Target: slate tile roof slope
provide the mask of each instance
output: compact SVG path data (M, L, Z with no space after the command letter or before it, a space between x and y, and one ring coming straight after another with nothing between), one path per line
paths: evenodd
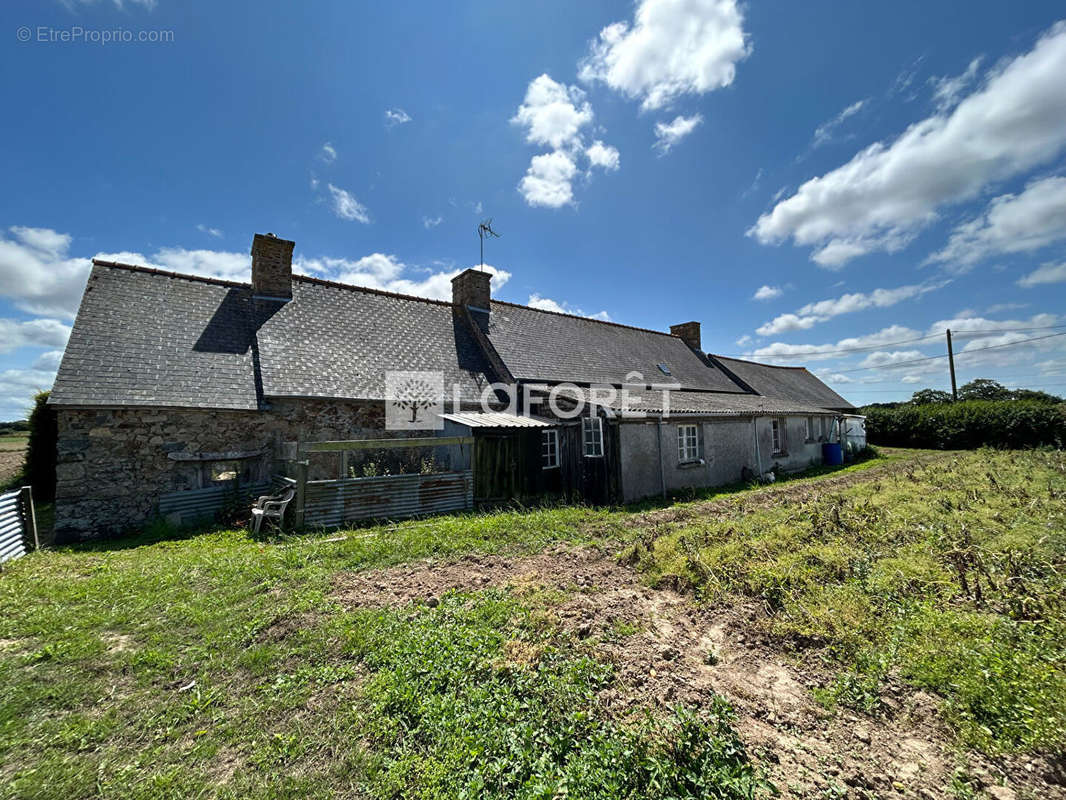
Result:
M737 394L697 391L669 390L668 413L675 417L690 414L704 416L735 417L763 416L770 414L819 415L830 415L834 413L825 408L787 399L782 399L749 394ZM629 390L628 409L656 414L665 410L665 403L662 390ZM569 394L582 401L591 402L588 391L581 387L569 387L559 393ZM620 395L616 400L605 405L616 411L623 411L623 401Z
M631 370L640 372L647 383L675 381L684 388L724 392L744 392L742 388L714 365L709 366L680 339L668 334L500 302L492 301L488 338L512 373L518 380L535 381L622 384ZM671 371L668 377L657 368L661 362Z
M488 365L466 326L453 322L452 305L295 277L293 303L253 302L250 285L181 275L102 261L94 265L51 397L52 404L99 406L162 406L237 409L257 409L256 348L263 396L298 396L349 399L379 399L384 397L384 372L389 369L443 371L447 385L459 385L461 400L476 400L488 379Z
M139 269L94 264L51 395L53 404L100 406L189 406L230 409L255 409L257 405L251 339L250 288L239 284L204 280Z
M855 407L803 367L785 367L768 365L755 362L712 355L711 357L756 392L767 397L784 398L823 408L836 409L851 409Z
M448 400L453 384L460 388L460 400L474 402L480 399L482 388L491 382L489 365L465 322L455 317L450 303L418 299L293 276L293 301L280 307L259 331L264 395L336 398L384 398L385 370L443 371Z

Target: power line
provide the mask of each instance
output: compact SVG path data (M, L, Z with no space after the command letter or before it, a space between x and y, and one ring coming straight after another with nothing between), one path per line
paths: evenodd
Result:
M939 333L915 338L852 348L841 348L833 350L817 350L807 353L785 354L780 355L748 353L736 354L715 354L730 358L749 358L753 357L777 360L828 356L842 354L880 350L887 348L929 340L938 339L943 335ZM963 331L957 330L952 330L952 335L956 337L973 337L1012 332L1026 332L1066 328L1066 325L1055 325L1020 328L973 329Z
M931 361L947 357L947 353L942 355L932 356L889 364L834 370L833 372L839 374L870 370L895 368ZM1037 337L1032 337L1012 342L961 351L956 357L960 357L970 354L998 348L1010 347L1060 336L1066 336L1066 332Z

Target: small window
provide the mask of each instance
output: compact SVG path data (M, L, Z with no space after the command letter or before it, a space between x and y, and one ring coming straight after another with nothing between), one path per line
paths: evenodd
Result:
M542 431L542 469L558 468L559 464L559 454L558 431L554 429L551 429Z
M780 419L774 419L771 421L772 437L772 446L773 454L777 455L785 453L785 430L784 421Z
M700 457L699 452L699 439L697 426L693 424L678 425L678 458L681 463L688 463L698 461Z
M671 376L671 371L666 363L658 363L657 367L663 374L667 376Z
M807 417L805 420L805 441L809 442L814 440L814 417Z
M582 418L583 448L584 457L603 457L603 444L602 421L599 417Z
M826 417L819 417L819 438L822 442L826 440Z

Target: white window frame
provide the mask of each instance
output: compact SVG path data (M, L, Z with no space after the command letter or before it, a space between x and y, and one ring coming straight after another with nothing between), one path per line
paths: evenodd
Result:
M805 441L810 442L814 440L814 417L812 416L804 417L805 421Z
M827 432L826 417L822 416L823 417L819 417L819 440L823 442L827 440Z
M582 451L585 458L598 458L603 457L604 451L602 419L598 417L582 417Z
M786 428L785 420L781 418L771 418L771 425L772 449L772 455L781 455L786 452L785 448L787 443L785 432Z
M695 424L680 424L677 426L678 438L678 459L681 464L698 462L700 458L699 435L699 427Z
M551 469L559 468L559 438L557 429L551 428L542 431L542 469L546 470Z

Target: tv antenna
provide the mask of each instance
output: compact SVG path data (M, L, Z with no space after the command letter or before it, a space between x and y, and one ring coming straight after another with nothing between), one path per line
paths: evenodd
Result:
M492 229L492 217L478 224L477 230L480 240L481 268L484 272L484 241L487 235L496 238L500 238L500 235Z

